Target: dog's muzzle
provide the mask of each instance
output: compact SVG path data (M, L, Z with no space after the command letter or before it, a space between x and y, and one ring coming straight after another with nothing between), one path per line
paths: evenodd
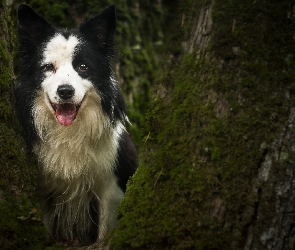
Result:
M65 85L60 85L57 90L57 95L60 97L61 103L53 104L52 102L51 104L58 122L62 125L67 126L72 124L77 115L77 113L81 105L81 103L77 105L72 102L71 99L74 95L75 94L75 90L72 86L68 84L63 84Z

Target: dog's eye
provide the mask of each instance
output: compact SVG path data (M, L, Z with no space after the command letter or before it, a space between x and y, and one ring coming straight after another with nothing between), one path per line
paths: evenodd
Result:
M78 70L81 71L87 71L88 70L88 66L84 64L80 64L78 67Z
M53 64L45 64L44 66L44 70L47 71L55 72L55 68Z

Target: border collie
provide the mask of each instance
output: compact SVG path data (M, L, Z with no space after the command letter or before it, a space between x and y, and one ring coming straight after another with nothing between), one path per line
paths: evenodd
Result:
M56 29L40 15L27 5L21 4L18 8L18 26L20 47L19 56L19 80L16 89L16 105L28 144L36 155L40 164L36 192L40 201L42 212L42 219L50 234L56 241L77 240L86 245L101 241L109 230L116 226L116 211L118 204L123 197L128 179L134 173L137 166L137 157L135 149L124 126L127 120L126 108L120 88L114 73L113 64L115 51L114 40L116 25L116 17L114 5L108 7L99 14L81 24L78 30Z

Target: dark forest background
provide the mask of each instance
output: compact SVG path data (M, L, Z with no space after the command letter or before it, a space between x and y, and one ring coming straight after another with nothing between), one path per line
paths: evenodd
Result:
M82 20L98 13L106 6L115 3L117 8L117 53L116 72L124 93L129 109L129 118L132 125L128 128L139 151L139 169L129 182L125 198L121 203L118 210L119 225L110 235L112 249L294 249L295 243L295 123L295 59L294 42L295 2L291 0L217 0L155 1L141 0L69 1L34 0L26 2L55 25L61 27L77 27ZM17 80L17 65L16 9L19 1L4 1L0 7L0 208L0 249L56 249L58 244L49 243L45 229L37 219L42 216L39 210L33 219L23 220L31 211L35 212L39 206L35 199L34 190L37 165L33 155L27 152L15 114L13 90Z

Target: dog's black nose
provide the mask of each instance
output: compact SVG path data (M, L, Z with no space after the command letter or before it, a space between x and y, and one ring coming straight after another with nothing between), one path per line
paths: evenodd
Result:
M68 100L74 95L75 91L75 90L71 85L67 84L63 84L65 85L60 85L57 90L57 93L61 99L66 100Z

